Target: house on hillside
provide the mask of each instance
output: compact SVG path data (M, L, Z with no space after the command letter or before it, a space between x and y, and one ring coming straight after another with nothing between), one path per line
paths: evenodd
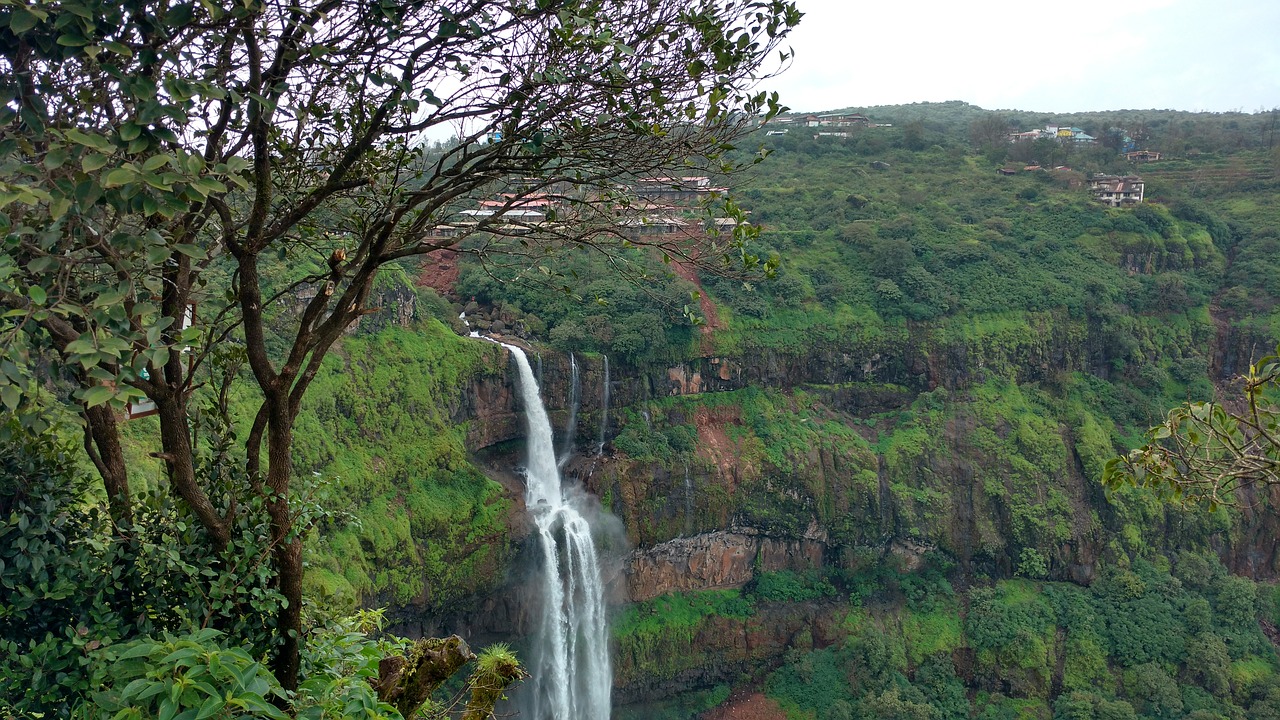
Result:
M1102 202L1112 207L1117 207L1135 205L1143 202L1145 183L1139 176L1126 176L1094 175L1089 181L1091 191L1095 200Z
M1032 130L1031 131L1010 133L1009 140L1011 143L1026 142L1033 142L1040 139L1043 135L1041 130Z
M642 216L623 218L617 222L624 236L634 240L647 236L668 236L684 231L688 224L684 221L674 216Z
M1090 144L1096 142L1096 138L1086 133L1080 128L1055 124L1049 124L1042 130L1033 130L1025 132L1015 132L1008 135L1009 143L1028 142L1043 139L1056 139L1063 143Z
M712 187L710 177L700 176L696 177L648 177L636 179L635 192L642 199L666 202L695 201L710 194L728 192L726 187Z
M864 127L869 127L873 126L868 117L859 113L836 112L832 113L813 114L786 116L780 117L772 122L782 124L789 124L793 123L808 127L837 127L841 128Z
M864 115L857 113L826 113L818 116L819 126L828 127L864 127L870 125L869 119Z
M1155 162L1161 160L1161 153L1148 150L1140 150L1124 153L1127 161L1140 163Z

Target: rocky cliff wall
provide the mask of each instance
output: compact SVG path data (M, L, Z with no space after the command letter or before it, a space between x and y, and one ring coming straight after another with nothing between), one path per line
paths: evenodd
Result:
M1248 511L1225 518L1185 513L1131 494L1106 498L1096 479L1102 462L1114 452L1108 418L1088 399L1064 400L1084 386L1072 374L1106 378L1119 356L1104 327L1050 313L982 326L906 327L875 347L837 344L796 353L769 350L699 358L674 365L635 368L614 362L610 380L611 403L604 455L597 456L604 383L603 358L578 357L581 385L576 458L567 469L621 520L630 549L620 559L614 597L619 603L644 601L670 593L745 587L761 572L820 570L852 571L887 559L907 569L935 549L957 559L957 582L1022 574L1089 584L1102 557L1178 546L1214 549L1238 573L1274 578L1280 561L1270 540L1277 531L1272 513ZM692 646L708 658L687 657L667 672L620 657L617 694L622 703L722 681L747 665L776 659L800 631L820 622L794 607L752 620L717 619L699 630ZM510 379L478 378L448 410L465 427L468 446L494 471L519 465L524 428ZM509 569L507 590L451 617L417 625L418 632L463 631L480 638L510 637L529 628L518 567ZM565 427L571 388L569 357L542 349L536 358L546 404L557 429ZM1136 329L1137 351L1160 355L1213 332L1194 327L1173 341ZM1226 349L1222 365L1238 362L1239 349ZM508 480L508 492L519 496L519 483Z

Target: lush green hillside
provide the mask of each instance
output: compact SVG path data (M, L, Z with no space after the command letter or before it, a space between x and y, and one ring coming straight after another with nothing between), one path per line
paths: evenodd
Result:
M930 720L1011 719L1262 718L1280 717L1280 677L1275 650L1254 619L1259 613L1271 623L1277 618L1273 589L1230 574L1212 557L1183 552L1173 560L1141 561L1108 569L1090 589L1071 584L1008 580L957 592L946 579L950 560L939 555L914 573L885 563L821 580L788 573L765 573L743 591L711 591L662 598L630 608L615 625L620 671L672 676L699 663L716 661L698 649L728 628L750 631L754 622L787 623L776 614L801 600L824 619L791 639L779 666L756 668L753 681L792 718L843 720L854 718ZM622 718L685 718L710 702L723 702L735 677L716 690L622 711Z
M782 269L773 280L695 276L636 250L629 269L652 278L639 288L587 251L556 259L571 288L526 283L529 267L463 263L456 291L526 329L546 352L546 393L560 423L568 393L567 350L598 384L602 352L612 357L615 392L606 458L575 471L619 518L640 555L676 540L734 532L754 556L745 584L676 593L661 578L640 589L650 600L620 609L614 627L619 698L635 704L624 716L685 718L726 701L732 689L759 688L795 718L986 718L1273 717L1280 711L1277 658L1257 621L1275 619L1271 588L1227 573L1275 578L1275 521L1267 506L1209 513L1168 507L1135 490L1105 496L1098 483L1102 465L1177 401L1211 396L1280 335L1280 197L1256 119L1146 115L1147 145L1174 157L1142 168L1151 202L1132 209L1107 209L1089 199L1087 172L1131 170L1105 147L1062 153L1071 169L1000 176L1007 152L970 145L970 128L984 113L959 103L866 110L894 127L862 129L848 139L801 132L758 138L770 152L737 191ZM308 550L308 582L329 605L391 605L401 617L467 614L501 588L519 545L514 497L480 471L475 456L494 410L511 413L511 398L495 391L486 410L465 399L476 383L504 384L500 350L456 335L453 308L412 286L413 268L393 268L379 284L391 316L369 318L325 363L299 420L295 455L300 472L320 478L317 500L331 512ZM1119 113L1053 119L1111 127L1145 118ZM600 408L587 402L578 423L582 447L595 437ZM156 467L136 441L128 448L140 481ZM501 444L485 451L515 465L519 448ZM1006 112L1015 127L1034 127L1046 118ZM246 425L252 410L233 398L233 414ZM283 264L276 283L306 270ZM698 327L688 309L711 310Z
M974 146L970 130L988 114L974 107L950 103L864 110L890 127L860 129L850 137L816 137L800 128L759 140L770 152L737 193L783 268L775 280L750 284L703 275L699 282L716 307L708 340L673 322L641 355L610 339L651 311L621 286L593 285L597 303L569 302L464 273L459 291L536 316L559 349L611 352L639 387L615 414L614 462L589 480L641 550L681 537L733 528L785 543L821 542L818 562L761 556L745 589L661 596L626 611L615 626L621 691L630 700L678 693L675 701L635 706L633 717L686 717L725 700L730 688L760 687L794 718L985 718L1272 717L1277 711L1277 657L1257 621L1272 619L1271 590L1223 570L1275 578L1273 513L1264 506L1213 513L1170 508L1137 491L1103 494L1098 482L1104 460L1133 443L1172 404L1229 390L1232 376L1280 338L1280 208L1263 119L1157 112L1058 117L1002 113L1014 130L1062 120L1100 131L1132 128L1166 160L1136 168L1106 147L1051 149L1055 171L1022 171L1010 148ZM1091 200L1085 179L1093 172L1140 172L1148 181L1148 203L1111 210ZM671 365L732 378L712 393L681 387L664 399ZM923 570L892 549L904 541L930 549ZM670 274L660 289L674 306L684 288ZM604 271L583 255L574 270L592 279Z

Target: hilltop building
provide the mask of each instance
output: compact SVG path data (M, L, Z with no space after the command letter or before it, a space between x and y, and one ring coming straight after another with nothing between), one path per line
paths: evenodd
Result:
M1161 160L1161 153L1148 150L1140 150L1124 153L1127 161L1140 163L1155 162Z
M1055 124L1048 124L1044 129L1010 133L1008 137L1011 143L1034 141L1042 139L1054 139L1064 143L1091 144L1096 142L1096 138L1086 133L1080 128Z
M778 117L771 122L778 124L798 124L805 127L822 128L847 128L870 127L876 126L868 117L860 113L842 112L834 112L818 114L794 115Z
M1095 199L1112 207L1117 207L1135 205L1143 202L1145 183L1139 176L1127 176L1095 175L1089 180L1090 188Z
M634 191L640 198L657 201L678 202L696 201L710 194L727 192L727 188L712 186L710 177L702 176L694 177L644 177L636 180Z

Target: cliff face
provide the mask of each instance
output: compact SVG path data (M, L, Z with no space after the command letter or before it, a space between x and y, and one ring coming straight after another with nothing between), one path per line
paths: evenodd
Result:
M648 601L669 593L745 587L763 572L821 570L850 571L888 560L909 571L934 549L954 558L960 585L975 577L1007 578L1017 574L1090 584L1101 558L1153 548L1212 548L1236 573L1273 578L1280 564L1270 540L1277 530L1271 512L1210 516L1178 511L1131 492L1107 498L1097 481L1102 465L1116 450L1095 381L1112 371L1115 352L1102 328L1058 314L1040 314L995 327L902 327L867 345L853 341L792 352L770 350L704 357L672 366L611 367L605 450L599 455L605 370L601 357L578 357L580 385L575 458L565 472L593 492L622 523L630 550L620 555L614 592L617 603ZM751 618L711 618L699 625L677 659L660 662L628 645L618 657L616 698L621 703L730 680L745 668L777 659L802 631L821 645L831 613L817 606L783 603ZM510 378L479 377L448 412L466 427L467 446L495 473L519 465L524 428ZM527 632L518 569L512 569L506 590L447 620L415 628L421 632L465 631L482 638ZM558 433L566 426L572 387L568 356L544 351L536 359L543 395ZM1176 339L1137 335L1152 356L1168 355L1177 344L1213 343L1214 327L1194 326ZM1226 343L1213 370L1224 373L1240 359L1238 334L1217 332ZM518 479L503 481L514 499L522 492Z
M747 617L710 617L691 630L678 646L651 648L630 644L620 646L614 654L615 705L623 705L666 697L715 684L735 682L740 676L754 674L762 667L772 666L788 649L809 650L831 644L840 634L838 619L843 608L831 603L768 603Z

